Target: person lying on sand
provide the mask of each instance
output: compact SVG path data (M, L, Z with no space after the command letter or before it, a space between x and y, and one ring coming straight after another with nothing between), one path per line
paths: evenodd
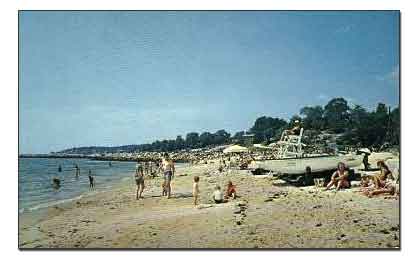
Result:
M343 162L339 162L336 170L331 177L331 181L328 184L325 190L329 190L332 186L336 186L336 190L338 190L342 188L349 188L350 186L350 184L348 180L348 176L349 174L344 163Z
M223 195L221 191L221 187L218 185L217 185L214 192L212 194L212 198L216 204L219 204L224 202Z
M194 205L197 205L198 200L200 192L198 183L199 181L199 176L195 176L194 179L193 187L192 192L192 193L194 200Z
M366 190L363 192L366 196L371 197L378 195L384 194L388 194L392 195L399 194L399 192L397 192L396 182L394 180L390 179L386 181L384 186L380 188L374 188L370 190Z
M232 181L229 181L227 185L225 197L226 198L232 197L230 198L235 199L236 195L236 187L237 186L233 185Z

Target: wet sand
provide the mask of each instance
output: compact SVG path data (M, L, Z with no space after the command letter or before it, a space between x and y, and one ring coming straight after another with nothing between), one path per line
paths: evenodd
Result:
M324 192L320 189L313 187L292 187L278 183L271 177L257 177L249 175L248 171L234 171L220 175L215 172L216 166L211 164L186 167L179 169L173 182L173 198L160 197L162 178L147 179L143 199L135 200L135 185L133 179L122 182L111 190L83 198L79 200L49 208L38 213L24 213L19 215L19 248L395 248L399 248L399 200L388 196L368 198L357 192L358 187L337 192L333 191ZM210 196L217 184L224 188L228 180L232 180L237 186L239 198L228 203L218 204L211 203ZM194 207L191 193L194 175L200 175L200 205Z

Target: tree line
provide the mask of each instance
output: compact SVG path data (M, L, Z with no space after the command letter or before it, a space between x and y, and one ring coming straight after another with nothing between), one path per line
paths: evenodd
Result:
M279 139L284 129L291 128L295 120L299 120L304 130L308 130L312 133L328 132L329 133L340 134L338 144L343 145L362 147L379 147L383 145L392 146L399 146L400 138L400 112L398 107L392 109L383 103L379 103L374 110L370 111L359 105L355 105L350 107L346 99L341 97L331 99L325 106L306 106L300 109L299 114L294 115L288 120L267 116L263 116L256 119L252 127L245 131L240 131L232 135L223 129L219 130L214 133L206 132L191 132L186 134L184 139L180 134L174 139L170 139L158 140L148 144L117 146L113 147L82 147L69 149L61 151L60 153L69 153L86 154L99 153L134 152L157 151L157 152L176 151L186 149L192 149L226 144L231 143L243 144L245 141L245 134L249 133L253 134L253 143L267 143Z

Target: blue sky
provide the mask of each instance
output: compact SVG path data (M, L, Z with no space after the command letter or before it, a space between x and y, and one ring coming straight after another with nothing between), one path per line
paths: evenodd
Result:
M20 153L45 153L75 146L139 144L186 134L191 131L216 131L223 128L232 133L249 128L258 116L266 116L289 118L306 105L325 105L331 98L342 96L352 104L359 104L371 110L379 101L397 107L399 98L399 13L395 11L366 12L57 12L23 11L19 13L19 139Z

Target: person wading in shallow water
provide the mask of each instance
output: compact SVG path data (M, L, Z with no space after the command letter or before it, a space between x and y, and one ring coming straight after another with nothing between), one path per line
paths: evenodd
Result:
M169 154L168 153L164 153L163 157L162 162L164 177L164 186L166 190L167 194L167 198L170 198L171 196L171 181L174 177L175 168L174 167L174 162L169 158Z
M80 169L78 165L76 163L75 167L76 171L76 175L75 173L77 180L80 174Z
M89 178L90 188L94 188L94 179L92 175L91 170L89 170L88 176Z

